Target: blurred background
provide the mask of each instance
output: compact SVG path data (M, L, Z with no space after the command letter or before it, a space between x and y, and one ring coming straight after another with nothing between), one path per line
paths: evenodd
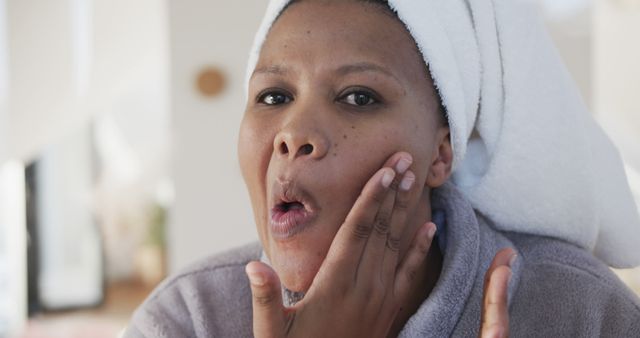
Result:
M256 239L249 201L236 159L237 132L244 107L243 81L246 60L253 37L266 6L266 1L167 0L0 0L0 337L114 337L123 329L133 310L163 277L202 257ZM552 36L593 113L618 146L627 165L627 176L638 203L640 198L640 0L536 0ZM616 271L630 287L640 293L640 271Z

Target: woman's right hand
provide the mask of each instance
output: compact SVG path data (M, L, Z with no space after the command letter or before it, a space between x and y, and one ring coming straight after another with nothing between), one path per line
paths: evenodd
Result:
M415 183L415 174L408 170L413 158L407 153L396 153L373 176L366 184L335 237L324 261L305 296L300 302L289 308L283 307L280 282L276 273L268 265L258 262L252 262L247 265L246 271L250 280L253 299L253 333L257 338L292 337L386 337L397 314L409 296L410 285L417 271L422 268L436 230L434 223L425 223L416 232L411 245L403 258L399 256L401 238L406 228L408 207L415 204L419 197L420 185Z

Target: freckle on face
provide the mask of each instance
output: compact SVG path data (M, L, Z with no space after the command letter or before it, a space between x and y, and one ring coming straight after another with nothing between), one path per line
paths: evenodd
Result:
M262 67L277 65L285 60L288 67L301 76L265 74L253 79L249 85L254 97L266 88L280 85L282 78L298 95L288 109L278 107L268 108L278 114L264 114L267 108L255 105L255 100L249 100L242 126L242 134L253 137L240 137L239 153L243 174L249 190L257 226L265 252L285 287L301 292L308 288L320 267L337 232L365 184L391 154L397 151L407 151L413 155L415 164L412 169L420 181L426 177L432 129L423 102L427 102L432 85L419 75L424 66L420 54L416 52L413 41L402 25L378 10L362 14L364 4L354 1L309 2L290 7L273 26L260 54L258 65ZM318 206L317 220L304 232L285 242L275 241L269 229L269 197L276 178L284 174L292 176L297 184L313 196ZM274 156L278 151L273 139L282 131L297 133L302 137L312 130L329 146L326 157L310 160L290 161L289 157ZM375 110L359 110L353 114L345 104L337 105L336 93L340 93L345 86L366 86L379 93L386 103ZM335 75L340 66L369 61L387 67L397 80L367 73L346 77ZM415 222L406 226L408 230L421 225L421 209L414 207ZM411 236L405 236L402 247L408 247Z

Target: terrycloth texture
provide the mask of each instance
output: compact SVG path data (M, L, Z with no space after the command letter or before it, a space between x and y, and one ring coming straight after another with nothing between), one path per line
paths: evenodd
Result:
M500 230L547 236L565 240L594 252L596 256L615 267L629 267L640 265L640 219L628 185L622 163L617 150L592 118L529 1L517 0L389 0L390 6L395 10L416 41L429 67L448 115L454 152L454 182L466 195L475 209L488 217ZM247 70L247 82L255 68L262 45L272 23L289 0L272 0L255 39Z
M436 225L437 232L434 238L434 241L439 247L441 254L446 254L446 214L444 210L434 209L432 212L432 217L431 221ZM298 301L302 300L304 296L304 292L296 292L288 289L283 286L282 289L282 294L283 304L288 307L295 305ZM263 250L263 252L259 260L266 264L272 265Z
M429 296L401 330L400 337L477 337L479 327L484 273L496 252L502 247L514 247L520 256L514 265L512 281L509 289L511 337L640 337L640 300L627 289L604 264L582 249L562 241L545 237L501 232L495 229L481 217L477 218L470 204L451 184L434 191L433 207L445 211L447 227L447 246L440 278ZM251 292L243 267L251 260L258 260L262 254L259 244L252 244L205 260L163 282L135 312L125 337L252 337Z

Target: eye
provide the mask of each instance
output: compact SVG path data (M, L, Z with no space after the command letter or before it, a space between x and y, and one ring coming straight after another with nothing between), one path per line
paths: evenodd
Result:
M267 92L260 95L259 96L257 101L260 103L267 105L277 105L289 103L291 101L291 97L286 94L279 92Z
M347 94L343 96L340 100L345 103L356 106L365 106L374 104L379 102L375 97L375 95L369 92L361 90L357 90L359 91L354 91Z

